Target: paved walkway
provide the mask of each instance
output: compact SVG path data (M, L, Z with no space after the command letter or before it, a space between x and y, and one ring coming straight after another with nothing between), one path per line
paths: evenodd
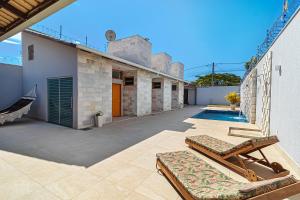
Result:
M101 129L95 129L87 131L78 131L36 121L27 120L0 128L0 199L29 199L57 200L65 199L88 200L177 200L181 199L166 179L157 173L155 166L155 154L161 152L183 150L188 150L211 164L229 176L241 181L248 181L238 175L203 156L188 149L184 143L184 137L191 135L206 134L238 144L246 139L227 136L228 127L232 125L242 127L254 127L245 123L240 123L204 120L188 118L200 111L200 107L189 107L181 110L168 112L142 118L113 123ZM266 154L278 162L285 163L285 167L295 173L282 157L276 148L271 147L266 150Z

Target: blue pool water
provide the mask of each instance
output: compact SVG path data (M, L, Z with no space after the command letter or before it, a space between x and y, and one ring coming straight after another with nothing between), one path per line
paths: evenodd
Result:
M208 110L204 110L203 112L196 114L193 118L201 119L218 120L225 121L242 122L248 122L245 116L241 114L240 116L238 111L226 111Z

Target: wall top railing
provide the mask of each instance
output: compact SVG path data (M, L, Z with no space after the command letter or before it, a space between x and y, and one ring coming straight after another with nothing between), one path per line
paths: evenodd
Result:
M267 34L263 42L258 46L256 56L256 62L252 63L251 64L251 65L245 74L244 79L249 73L263 57L267 52L285 28L293 18L300 8L300 0L291 0L286 2L288 2L288 3L285 11L279 16L271 27L271 28L267 30Z
M69 43L78 44L85 46L92 49L99 50L101 49L99 48L98 48L90 43L89 44L88 37L89 36L82 37L82 39L76 38L72 36L65 35L63 32L63 29L61 25L58 30L41 25L37 24L29 28L35 31L39 32L50 37Z

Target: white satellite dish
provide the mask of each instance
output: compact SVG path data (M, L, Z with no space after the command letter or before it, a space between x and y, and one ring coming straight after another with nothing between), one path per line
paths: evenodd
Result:
M116 38L116 33L112 30L107 30L105 34L106 39L109 41L114 41Z

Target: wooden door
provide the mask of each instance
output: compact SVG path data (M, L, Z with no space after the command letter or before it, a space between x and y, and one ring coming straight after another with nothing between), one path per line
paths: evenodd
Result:
M119 84L112 84L112 116L115 117L120 117L121 115L121 85Z

